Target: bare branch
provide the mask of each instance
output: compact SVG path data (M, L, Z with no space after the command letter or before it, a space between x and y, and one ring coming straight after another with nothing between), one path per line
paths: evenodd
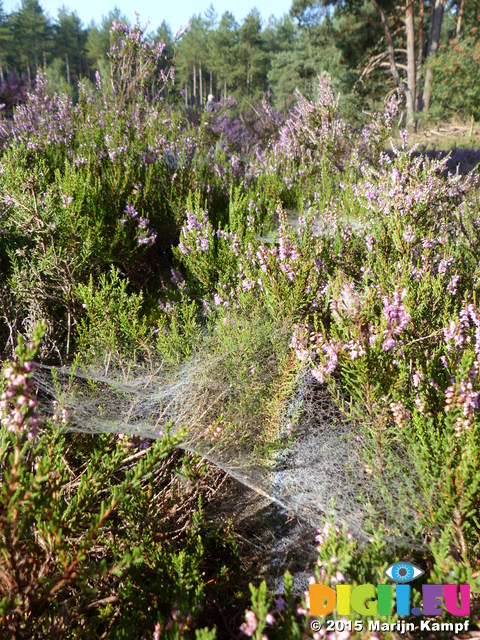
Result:
M392 76L396 84L400 86L400 78L396 64L395 59L395 49L391 33L385 13L376 0L370 0L372 4L376 10L381 20L384 31L387 44L387 48L389 60L389 64Z

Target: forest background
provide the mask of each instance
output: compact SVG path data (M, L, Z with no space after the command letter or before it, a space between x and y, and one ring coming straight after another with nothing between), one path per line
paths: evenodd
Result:
M279 19L272 17L264 24L258 10L251 11L240 25L231 13L217 14L212 6L202 15L192 15L188 32L177 41L166 21L148 35L151 40L166 42L167 67L175 55L176 81L168 99L188 110L205 103L208 94L213 94L217 102L232 97L236 100L236 115L244 115L265 98L277 108L286 111L294 105L296 88L309 99L315 95L317 74L325 70L332 76L332 89L340 94L343 115L359 125L365 120L364 112L381 108L386 92L400 87L405 96L408 122L411 127L427 117L437 119L477 119L480 115L480 95L479 68L480 40L477 29L480 7L478 0L408 0L398 3L387 0L349 0L340 2L325 0L293 0L289 14ZM20 8L7 15L0 1L0 99L8 116L14 105L22 102L39 69L46 68L50 89L69 93L75 100L79 78L94 80L96 70L106 79L109 72L110 27L114 19L129 22L116 8L98 25L92 21L86 28L76 14L63 7L53 21L48 18L38 0L22 0Z

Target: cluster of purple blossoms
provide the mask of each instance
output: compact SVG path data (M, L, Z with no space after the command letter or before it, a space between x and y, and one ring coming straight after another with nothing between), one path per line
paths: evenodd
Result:
M29 148L34 150L49 144L69 146L72 140L74 128L72 100L66 95L50 94L47 87L47 76L43 73L37 73L34 91L27 92L27 100L24 104L17 107L12 122L5 120L0 124L0 139L6 144L11 140L25 142Z
M153 42L145 36L148 25L143 26L139 24L137 15L137 22L133 27L116 21L112 23L111 33L112 39L109 56L114 72L111 76L115 79L112 83L114 92L118 95L142 96L149 98L153 95L157 100L161 99L162 90L166 87L169 82L173 83L174 75L169 70L164 70L161 66L167 59L165 52L165 44L161 42Z
M473 348L476 357L472 367L465 378L458 380L452 375L449 386L445 392L445 411L449 412L455 409L458 410L455 430L458 437L472 426L476 409L478 409L480 392L477 390L479 385L480 357L480 316L474 304L470 303L460 311L458 319L452 319L447 327L442 330L447 354L454 357L454 362L449 362L446 356L442 356L442 362L446 369L462 360L465 350Z
M294 349L297 357L301 362L305 362L314 358L315 352L310 348L308 337L308 332L311 328L310 325L299 326L295 325L290 344L290 348Z
M400 110L402 99L399 93L395 92L386 105L383 113L378 112L374 116L371 122L364 126L360 133L360 145L365 147L371 151L378 151L384 143L386 138L390 134Z
M480 321L478 317L478 313L474 305L470 304L459 312L458 320L451 320L448 326L443 329L444 339L447 353L460 351L466 342L471 342L471 338L468 332L471 326L471 320L475 325L475 350L477 357L477 362L480 358Z
M137 239L138 244L141 245L153 246L157 237L157 233L150 229L149 228L149 220L139 214L131 204L127 204L124 211L127 217L120 220L119 222L122 227L130 218L136 225L138 234Z
M300 257L295 242L288 240L284 229L282 226L280 230L278 252L278 265L281 271L285 273L288 279L293 282L295 278L295 265L298 261Z
M473 424L474 412L479 406L479 392L474 390L474 385L478 386L478 372L473 368L469 373L468 379L463 379L457 383L453 383L445 390L445 411L448 412L456 408L460 409L460 414L456 419L455 432L457 437L461 436L463 432L469 430Z
M289 117L280 129L277 141L270 145L265 154L260 154L249 164L248 173L253 176L257 176L262 172L268 175L283 175L287 188L291 188L296 181L306 176L321 173L323 164L327 163L332 171L337 172L344 168L351 154L348 127L340 116L339 103L332 90L330 76L325 72L318 77L318 90L316 102L308 100L296 90L295 95L297 102Z
M53 403L54 411L52 417L54 423L58 426L62 426L67 424L69 419L69 413L67 409L63 406L56 400Z
M404 330L411 318L410 314L405 308L403 301L408 293L403 288L402 292L395 292L391 301L388 296L384 296L382 300L383 306L383 315L386 320L387 324L384 334L383 347L384 351L390 351L396 346L397 342L394 337L400 335Z
M323 561L319 558L317 561L317 567L318 576L323 583L329 582L332 587L336 584L346 583L346 577L344 573L336 567L339 561L338 556L332 556L327 560ZM317 543L316 551L320 554L325 555L325 548L330 536L337 538L341 536L342 532L338 526L334 525L327 521L324 525L322 529L317 529L315 539ZM346 541L349 545L353 544L355 539L353 534L348 529L345 532L346 537ZM308 609L310 608L309 603L308 592L306 592L305 599ZM316 580L313 576L309 578L309 584L314 584Z
M171 275L170 280L172 284L181 285L185 282L184 278L181 272L174 268L171 268Z
M447 285L447 290L451 295L455 295L457 291L458 282L460 279L460 275L456 274L453 274L450 280Z
M329 521L326 521L322 529L318 528L316 530L315 542L317 542L317 551L320 551L322 546L324 545L331 534L340 535L341 531L336 525L332 525ZM348 530L346 532L346 537L348 542L353 542L355 538L354 534Z
M415 240L415 232L412 226L413 225L407 225L403 233L403 238L409 243L413 243Z
M444 276L447 272L447 271L452 264L453 262L453 258L449 258L447 259L443 257L442 257L439 263L437 268L438 274Z
M474 326L474 348L477 360L476 360L478 364L480 361L480 316L477 309L474 304L469 304L467 308L470 319Z
M347 353L352 361L367 354L366 351L358 340L353 339L346 343L340 340L333 339L331 342L326 341L321 333L312 331L310 325L305 325L301 326L295 325L290 345L295 351L297 358L303 362L309 362L313 365L312 372L313 377L320 383L323 383L326 375L333 373L337 367L339 353L343 352Z
M398 274L406 273L418 283L426 278L434 278L439 275L445 278L447 290L454 296L461 280L457 273L461 268L460 260L445 253L445 246L449 244L452 231L451 225L441 224L434 237L428 235L417 238L411 224L406 226L403 233L403 239L410 244L405 255L408 260L401 259L397 261L397 270Z
M209 251L211 245L210 243L213 236L213 229L211 224L208 219L208 211L196 211L193 213L187 210L187 219L181 230L181 236L183 238L178 245L182 254L193 253L196 251Z
M240 628L243 634L247 637L253 637L258 627L258 621L254 611L248 610L245 615L245 621Z
M326 542L331 533L337 532L338 534L338 529L332 525L328 520L324 525L322 529L317 528L316 532L315 541L317 544L317 551L320 551L322 547Z
M382 217L398 214L404 218L407 225L411 219L427 221L437 235L440 226L447 221L451 223L453 231L461 229L461 223L452 216L452 212L460 210L465 198L479 180L473 172L466 176L447 173L447 159L430 160L421 154L414 158L414 148L407 151L399 151L393 148L393 158L382 152L377 166L362 164L360 168L364 176L364 180L354 186L354 192L367 211Z
M237 234L234 232L226 231L218 229L216 233L217 237L218 238L223 240L229 244L230 248L236 257L239 257L240 243Z
M30 361L23 364L15 363L7 366L3 371L3 375L6 387L0 398L0 411L2 428L18 433L26 434L28 438L33 438L36 433L39 420L37 410L37 401L34 396L32 380L33 365ZM33 349L35 345L32 344L28 346Z
M302 270L301 252L294 238L289 235L286 224L281 224L278 243L272 246L261 244L256 247L249 242L239 260L237 271L233 276L231 282L222 285L223 292L218 292L214 297L214 302L217 306L222 305L227 306L227 301L224 294L228 295L232 304L238 306L239 297L244 293L255 290L278 298L279 288L283 290L292 283L294 293L302 298L302 305L307 296L309 308L314 308L319 304L320 286L323 282L324 272L324 266L319 257L314 259L314 269ZM236 233L219 230L216 235L227 242L235 256L239 257L240 244ZM189 244L185 238L187 230L185 226L184 238L179 246L182 253L187 253ZM200 226L198 219L191 225Z
M344 350L347 351L351 360L354 360L365 355L366 355L366 351L358 340L351 340L344 345Z
M69 196L68 197L64 194L62 194L61 197L62 205L64 208L68 208L69 205L72 204L73 200L73 197Z
M252 610L248 610L245 615L245 622L241 625L240 629L243 635L250 638L254 636L258 628L258 620L255 614ZM270 612L268 612L265 617L265 621L267 625L274 626L276 622L275 616ZM268 637L264 634L260 635L261 640L268 640Z
M315 347L315 351L319 356L319 346L323 353L323 361L312 369L312 375L319 383L323 383L326 375L328 375L334 372L338 363L339 344L335 342L330 343L328 342L324 342L322 337L318 336Z

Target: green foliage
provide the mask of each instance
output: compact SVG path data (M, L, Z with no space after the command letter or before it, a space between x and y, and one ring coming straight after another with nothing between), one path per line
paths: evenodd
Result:
M80 320L77 328L78 334L78 349L88 361L98 362L100 358L118 363L127 359L135 358L138 353L145 355L148 351L148 346L151 341L152 332L142 314L142 294L128 293L128 279L121 279L118 270L112 267L109 274L101 276L98 286L94 286L91 276L88 285L78 284L76 291L78 301L85 310L85 315Z
M20 63L27 72L29 81L31 81L34 74L43 62L43 56L50 49L49 34L51 28L40 4L37 0L23 0L22 4L18 11L14 12L10 17L13 32L15 37L21 45L19 48L20 58Z
M87 437L71 438L60 431L48 417L46 430L34 440L25 431L2 429L0 447L2 485L0 489L0 620L4 631L18 638L37 636L84 638L108 632L110 637L139 636L155 626L163 639L187 636L202 616L202 609L216 590L224 588L229 579L219 561L205 563L212 553L225 555L232 552L228 538L204 528L200 496L191 490L206 473L198 462L186 460L183 465L183 490L172 474L177 463L172 451L179 439L167 435L133 457L124 440L105 435L95 440ZM17 353L19 371L28 367L37 353L45 327L36 330L32 345L25 345L20 337ZM198 495L198 511L190 515L180 508L176 521L161 514L159 507L172 509L182 495L190 501ZM213 592L207 588L206 565L212 573ZM170 530L179 524L183 533L178 537L170 537ZM205 628L198 637L215 638ZM5 377L12 376L12 366L5 368ZM66 599L69 604L67 609L61 605Z
M433 114L440 117L447 112L450 116L470 117L477 120L480 118L479 106L480 102L479 84L480 76L480 40L478 27L474 26L467 35L451 40L444 45L440 45L440 49L432 63L434 72L433 95L435 99Z
M177 365L185 359L191 356L199 342L200 336L200 329L197 322L198 314L198 307L196 302L188 298L183 290L182 296L179 304L173 306L168 315L162 315L159 320L157 338L157 347L162 358L165 362L171 365Z

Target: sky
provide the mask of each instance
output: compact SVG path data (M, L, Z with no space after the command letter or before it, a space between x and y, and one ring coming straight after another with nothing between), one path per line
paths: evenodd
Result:
M271 14L278 18L289 12L292 0L239 0L235 2L227 0L100 0L39 0L44 12L54 19L57 15L58 9L64 5L70 13L75 11L86 27L93 18L99 24L104 16L116 6L131 22L135 22L135 11L139 12L142 25L150 19L150 29L155 30L164 19L171 27L174 34L180 26L186 25L190 17L195 14L204 14L209 5L213 5L219 17L226 11L230 11L240 24L250 10L257 6L265 22ZM19 8L21 0L3 0L4 11L8 13Z

